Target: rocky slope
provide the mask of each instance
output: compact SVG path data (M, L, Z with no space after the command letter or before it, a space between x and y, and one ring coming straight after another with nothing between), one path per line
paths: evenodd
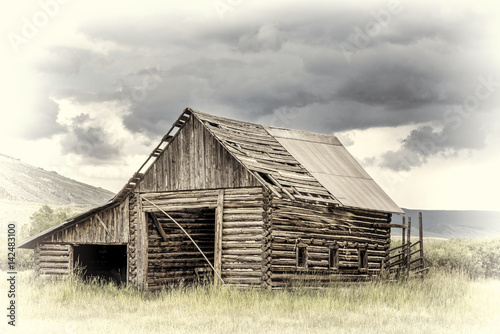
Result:
M60 175L55 172L49 171L30 165L19 160L5 155L0 154L0 210L2 213L2 223L6 223L12 221L22 224L27 223L32 213L44 204L54 207L71 206L76 210L82 211L105 203L115 195L110 191L73 180Z
M85 184L65 177L56 173L32 166L16 159L0 154L0 200L19 201L23 201L39 203L45 203L53 205L98 205L103 203L110 199L113 195L110 191Z

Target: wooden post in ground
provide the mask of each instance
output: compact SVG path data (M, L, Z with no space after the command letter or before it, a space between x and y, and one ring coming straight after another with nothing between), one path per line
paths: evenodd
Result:
M405 229L406 223L406 218L405 214L402 218L402 226L403 224L402 233L402 242L400 252L400 258L399 256L400 263L398 266L397 274L398 278L399 278L403 269L403 267L405 256L405 252L406 248L405 245L406 227Z
M214 278L214 285L220 285L222 281L218 278L221 277L222 255L222 239L223 217L224 190L222 189L218 191L217 207L215 214L215 229L214 252L214 271L215 269Z
M406 267L407 273L407 278L409 277L410 273L411 252L411 218L409 215L408 219L407 234L407 265L406 263L407 269Z
M422 278L424 275L424 271L423 269L425 268L424 261L423 239L423 224L422 213L420 210L419 215L419 233L420 251L421 263L422 269L421 267L422 273Z

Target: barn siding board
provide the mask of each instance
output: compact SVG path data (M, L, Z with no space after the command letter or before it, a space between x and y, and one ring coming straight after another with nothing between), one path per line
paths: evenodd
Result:
M44 239L42 243L58 243L81 244L109 244L113 243L120 244L126 244L128 241L128 221L129 221L127 208L129 202L125 200L116 206L105 209L80 222L54 234ZM99 215L112 236L109 235L99 221L96 215Z
M237 161L230 154L205 128L198 119L191 117L175 136L160 156L145 173L144 177L139 183L137 190L141 192L176 191L180 190L251 187L260 185L256 179Z

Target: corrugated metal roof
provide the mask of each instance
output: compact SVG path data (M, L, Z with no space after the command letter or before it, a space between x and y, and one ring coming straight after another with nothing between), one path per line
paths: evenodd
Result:
M335 136L323 135L302 131L270 127L265 127L268 132L298 161L338 200L345 206L397 213L404 213L399 207L380 187L345 148Z

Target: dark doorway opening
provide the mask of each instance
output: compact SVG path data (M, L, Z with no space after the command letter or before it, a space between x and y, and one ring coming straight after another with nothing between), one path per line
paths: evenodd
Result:
M85 280L96 278L109 282L114 282L118 284L126 283L127 255L126 257L127 245L79 245L74 247L74 267L79 275L80 273Z
M197 248L180 228L171 219L161 212L148 214L148 288L155 289L168 285L200 283L210 284L213 280L213 271ZM192 238L197 244L208 259L210 264L214 264L215 230L215 209L207 208L186 208L178 211L169 211L168 213ZM153 215L157 218L158 225L154 222Z

